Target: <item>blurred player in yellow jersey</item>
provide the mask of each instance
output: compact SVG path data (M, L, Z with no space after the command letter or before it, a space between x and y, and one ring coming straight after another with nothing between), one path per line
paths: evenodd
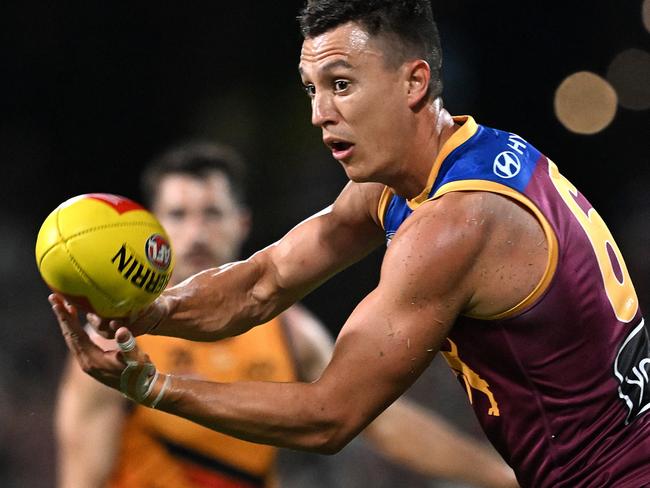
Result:
M243 488L275 486L274 471L276 448L234 439L170 414L128 403L119 393L102 385L81 371L75 362L69 361L61 385L56 417L56 428L59 450L59 488L190 488L194 487ZM176 254L176 265L172 285L200 271L236 259L249 230L250 218L244 203L242 176L244 169L238 155L228 148L211 144L193 144L173 149L151 164L143 174L143 196L168 232ZM138 338L139 344L161 370L208 380L226 382L252 380L275 381L316 380L329 360L334 345L324 327L303 307L293 306L270 323L237 337L212 343L201 343L150 335ZM432 414L400 399L365 430L366 437L382 454L425 475L456 479L478 487L517 487L512 471L490 451L452 429ZM107 349L115 345L94 334L95 340Z

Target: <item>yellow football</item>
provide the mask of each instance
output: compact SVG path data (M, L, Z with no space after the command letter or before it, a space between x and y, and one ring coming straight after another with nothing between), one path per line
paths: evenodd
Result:
M158 221L151 213L134 201L117 195L102 193L80 195L70 199L60 205L46 218L39 231L35 248L36 260L40 274L49 287L83 310L93 312L105 318L125 317L150 304L164 290L170 279L174 262L172 250L166 232Z

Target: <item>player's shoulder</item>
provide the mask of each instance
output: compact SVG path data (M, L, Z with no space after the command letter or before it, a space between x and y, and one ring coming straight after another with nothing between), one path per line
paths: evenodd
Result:
M414 249L419 253L430 254L437 259L444 259L448 255L458 259L463 255L470 259L474 258L494 241L495 236L504 234L504 230L511 224L511 219L520 219L521 208L513 201L500 195L483 191L459 191L449 193L420 205L400 227L391 241L389 251L395 255L397 251L411 255Z
M485 191L455 191L444 194L438 198L429 200L418 206L402 226L405 230L422 225L448 228L453 229L468 227L477 229L481 231L489 231L490 225L500 220L500 211L505 207L516 204L512 201L497 194Z

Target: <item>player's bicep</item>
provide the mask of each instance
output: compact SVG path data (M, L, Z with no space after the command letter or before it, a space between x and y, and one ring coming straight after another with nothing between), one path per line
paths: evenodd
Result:
M279 287L285 290L296 290L301 297L312 290L333 275L365 256L382 243L383 233L373 216L380 191L378 186L349 183L332 205L297 225L279 241L268 248L260 258L267 260Z
M464 309L472 296L471 269L480 250L480 236L469 235L454 225L456 219L433 212L419 212L395 237L384 259L379 285L357 307L343 328L336 343L332 361L323 376L324 381L335 380L328 384L339 398L352 399L359 414L366 413L372 418L408 388L430 363L448 334L456 318Z

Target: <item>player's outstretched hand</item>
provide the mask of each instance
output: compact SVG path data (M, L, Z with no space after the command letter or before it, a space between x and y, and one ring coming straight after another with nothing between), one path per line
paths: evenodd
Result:
M87 321L101 336L109 338L113 338L117 330L122 327L127 327L135 337L137 336L153 332L160 323L169 315L170 307L170 299L162 295L149 306L128 318L122 319L105 319L95 314L90 313L85 316Z
M139 349L136 343L135 338L128 328L121 327L116 330L114 335L120 350L105 351L98 347L89 337L80 324L76 308L59 295L51 294L49 300L67 345L69 349L76 359L83 371L102 383L121 392L126 396L139 403L154 407L160 400L169 386L170 379L169 375L160 375L146 354Z
M78 317L77 309L58 294L50 294L49 300L60 327L68 348L74 356L82 369L97 380L113 388L119 389L120 377L122 372L126 366L126 362L122 359L120 351L104 351L92 341L82 327Z

